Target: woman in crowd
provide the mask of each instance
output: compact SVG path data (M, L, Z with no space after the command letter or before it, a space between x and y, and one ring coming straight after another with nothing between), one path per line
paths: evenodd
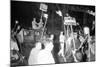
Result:
M46 38L48 39L44 41L44 47L45 45L44 49L41 50L38 55L38 64L54 64L55 62L52 54L53 46L53 41L54 35L50 35L50 38Z

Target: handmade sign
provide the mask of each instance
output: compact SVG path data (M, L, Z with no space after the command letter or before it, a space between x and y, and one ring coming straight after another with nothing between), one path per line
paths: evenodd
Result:
M40 4L40 10L41 10L45 12L47 12L48 6L45 4Z

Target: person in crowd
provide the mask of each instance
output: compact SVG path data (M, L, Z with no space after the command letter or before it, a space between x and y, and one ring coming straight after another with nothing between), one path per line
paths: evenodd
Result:
M73 38L73 34L71 32L70 35L65 41L65 52L66 62L73 62L74 60L73 54L72 50L74 50L74 45Z
M53 50L53 41L54 35L51 35L49 39L48 37L44 42L44 46L45 48L40 51L38 55L38 64L54 64L55 62L55 60L54 59L51 51Z
M33 18L32 25L32 29L39 29L43 27L43 22L41 18L39 23L36 22L36 18Z
M10 44L11 43L10 45L11 47L10 46L11 50L15 50L19 51L19 49L17 43L15 39L11 38Z
M28 65L33 65L38 64L38 55L42 47L42 46L41 42L37 42L35 45L34 49L33 47L30 53L28 61Z
M81 43L79 39L79 35L76 31L76 33L74 33L74 37L75 45L75 49L78 49Z
M60 49L58 53L58 55L63 57L64 59L64 45L65 37L62 31L60 33L59 39L60 45ZM64 61L63 60L63 62L64 62Z

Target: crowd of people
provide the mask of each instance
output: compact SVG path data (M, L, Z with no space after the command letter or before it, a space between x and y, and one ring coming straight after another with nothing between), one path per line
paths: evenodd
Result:
M36 18L33 18L32 25L31 29L25 29L19 25L18 26L19 21L17 21L15 22L15 26L11 31L11 42L10 46L11 46L10 52L11 58L11 65L29 65L46 64L54 64L65 63L82 62L95 61L95 35L90 36L90 28L88 27L83 27L82 31L80 30L79 30L76 32L75 32L69 28L69 30L67 29L61 30L63 31L58 31L59 35L53 34L56 32L52 33L46 28L46 27L48 16L48 14L44 13L42 17L41 15L40 22L38 23L36 22ZM57 14L59 14L59 16L63 16L61 12L59 11L57 11ZM45 18L45 22L43 22L42 18ZM67 25L65 25L65 28L68 28ZM75 18L71 18L74 19L75 22ZM67 15L68 17L68 14Z
M22 28L18 33L18 30L20 26L18 26L17 31L17 33L13 32L11 34L11 61L13 65L13 63L16 64L14 63L21 65L30 65L43 64L47 64L64 63L79 62L94 61L95 59L94 60L92 56L92 61L90 57L92 52L93 55L95 55L95 42L93 42L93 36L89 36L88 33L89 33L88 30L89 28L87 27L84 32L85 32L84 35L79 34L79 32L75 32L73 35L71 32L69 37L67 37L64 35L64 31L60 31L59 34L59 36L57 36L54 34L46 34L42 36L42 40L40 37L41 37L39 31L38 34L32 30L33 31L26 30ZM55 43L55 39L54 39L55 37L59 39L58 43ZM54 50L58 49L58 51L57 52ZM36 40L34 39L39 38ZM74 38L74 43L73 41ZM17 62L19 61L20 63ZM15 61L16 59L16 63ZM33 32L35 33L32 33ZM36 36L37 35L39 36ZM55 46L56 45L58 46ZM21 60L18 60L19 59Z

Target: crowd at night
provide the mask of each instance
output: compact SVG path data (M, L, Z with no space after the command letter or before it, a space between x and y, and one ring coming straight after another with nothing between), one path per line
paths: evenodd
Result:
M95 20L95 6L86 5L70 4L53 3L41 2L34 2L16 1L11 1L11 25L10 29L11 27L10 33L11 31L10 44L10 56L11 66L25 66L32 65L51 64L72 63L81 62L88 62L95 61Z

